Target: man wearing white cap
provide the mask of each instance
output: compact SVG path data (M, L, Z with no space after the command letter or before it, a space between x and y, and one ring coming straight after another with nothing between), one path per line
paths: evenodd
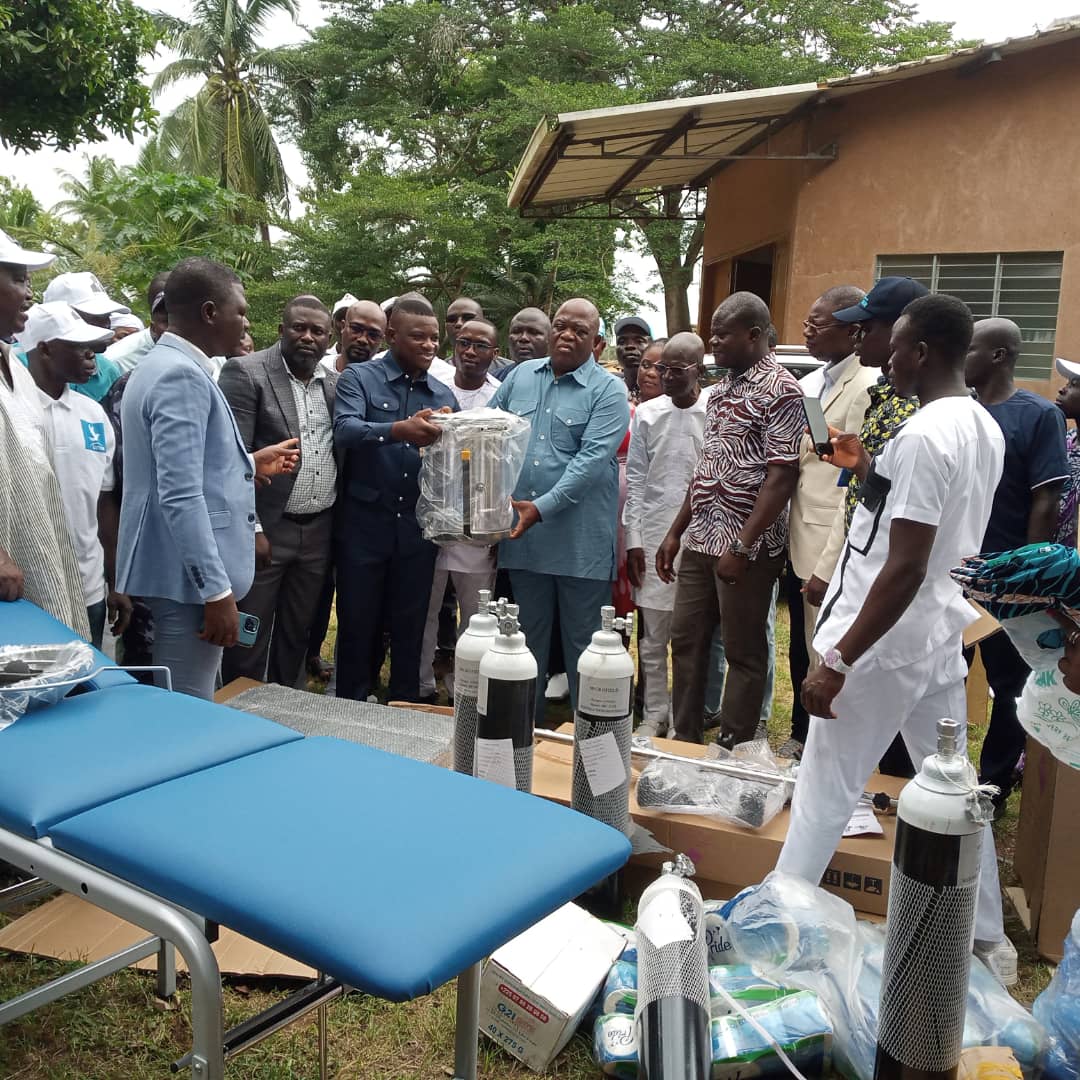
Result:
M30 271L47 267L55 257L44 253L26 250L0 230L0 601L13 601L24 596L84 636L89 636L80 574L66 526L60 492L48 452L44 418L34 382L23 364L13 360L6 340L24 329L31 298Z
M168 318L164 302L164 290L170 271L160 271L151 279L146 292L147 306L150 313L150 321L147 327L114 342L104 351L104 357L119 368L121 376L133 370L142 358L147 355L167 328ZM103 402L107 410L109 406Z
M331 310L333 337L330 347L326 351L320 362L328 370L340 372L344 367L342 343L342 330L349 308L359 300L347 291L336 303Z
M79 563L92 644L101 647L107 610L112 622L113 634L121 634L130 616L131 603L128 597L113 590L119 509L113 494L113 463L116 437L101 405L72 391L68 384L85 382L95 371L94 353L108 331L85 322L67 303L55 301L28 309L25 328L16 335L29 357L30 371L39 392L69 533Z
M96 275L88 271L61 273L48 284L43 295L43 303L67 302L85 322L108 331L96 360L95 372L84 382L71 387L99 403L122 372L119 368L103 355L104 349L113 339L109 318L114 314L131 312L129 307L110 298Z

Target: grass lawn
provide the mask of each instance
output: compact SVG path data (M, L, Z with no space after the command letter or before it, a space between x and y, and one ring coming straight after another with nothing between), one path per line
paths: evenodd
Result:
M190 996L186 979L181 975L176 1003L164 1004L155 999L153 977L127 970L3 1028L0 1037L0 1080L126 1080L168 1076L168 1064L190 1050ZM454 995L452 985L407 1005L393 1005L357 994L336 1003L329 1010L331 1075L352 1080L415 1080L452 1076L454 1029ZM317 1032L314 1017L272 1037L233 1061L226 1070L230 1080L294 1080L317 1076ZM0 1000L11 998L75 966L11 954L0 957ZM285 988L260 980L227 980L224 994L227 1025L235 1024L279 999ZM1020 982L1015 996L1028 1005L1049 980L1052 968L1038 960L1030 939L1006 902L1007 931L1020 950ZM789 732L792 690L786 668L788 625L786 609L778 609L776 699L769 727L771 744L778 747ZM579 1035L560 1056L547 1075L569 1080L592 1080L599 1075L591 1059L588 1042ZM491 1080L535 1075L486 1040L481 1042L480 1076ZM1006 817L995 827L1003 885L1015 884L1011 863L1020 793L1011 798ZM567 705L557 705L548 712L551 719L572 718ZM432 892L431 918L437 930L439 896ZM972 730L971 753L977 755L983 731ZM324 654L330 658L337 627L333 623ZM0 926L11 917L0 914Z

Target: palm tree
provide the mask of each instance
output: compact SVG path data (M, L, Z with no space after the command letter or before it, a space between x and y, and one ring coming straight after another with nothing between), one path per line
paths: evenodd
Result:
M288 204L288 181L264 102L265 95L290 85L295 92L296 73L285 50L262 49L257 42L270 16L282 10L297 19L298 0L195 0L190 20L162 13L156 16L165 42L179 53L179 58L167 65L151 84L155 95L181 80L201 78L202 86L161 123L159 155L182 164L188 171L217 178L220 185L255 198L270 208L285 209ZM268 223L262 223L263 241L269 245Z

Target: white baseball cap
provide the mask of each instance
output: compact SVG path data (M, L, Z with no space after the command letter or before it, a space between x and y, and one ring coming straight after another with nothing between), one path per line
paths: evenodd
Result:
M62 301L54 301L33 305L26 313L26 324L23 330L16 335L17 340L27 353L34 351L42 342L59 341L76 344L106 343L112 336L111 331L86 323L70 305Z
M392 296L382 302L380 306L385 313L388 313L396 304L399 299L399 296Z
M337 301L332 310L331 314L335 317L344 308L348 308L359 302L358 298L352 294L347 292Z
M1080 377L1080 363L1066 360L1062 358L1056 358L1055 363L1058 372L1069 380Z
M145 329L143 322L135 315L131 313L120 312L116 312L110 315L110 327L114 330L122 327L129 328L138 331Z
M24 249L18 244L4 231L0 229L0 263L9 265L24 266L31 270L40 269L49 266L57 256L41 252Z
M117 312L128 313L130 308L111 299L97 277L91 271L62 273L48 283L43 296L44 302L61 301L65 302L78 311L90 316L105 316Z

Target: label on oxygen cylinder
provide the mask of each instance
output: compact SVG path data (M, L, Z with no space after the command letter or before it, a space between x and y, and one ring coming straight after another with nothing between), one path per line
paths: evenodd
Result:
M591 675L583 675L579 677L578 711L582 714L595 719L621 718L631 713L632 675L621 677L599 677Z
M456 662L454 675L455 689L455 694L463 694L470 697L477 697L479 693L479 674L480 660L464 660L459 658Z
M594 796L599 796L613 790L626 782L627 776L622 754L613 732L609 731L597 736L578 740L577 747L590 789Z
M476 742L475 765L475 776L511 788L516 788L513 742L509 739L492 739L478 738Z

